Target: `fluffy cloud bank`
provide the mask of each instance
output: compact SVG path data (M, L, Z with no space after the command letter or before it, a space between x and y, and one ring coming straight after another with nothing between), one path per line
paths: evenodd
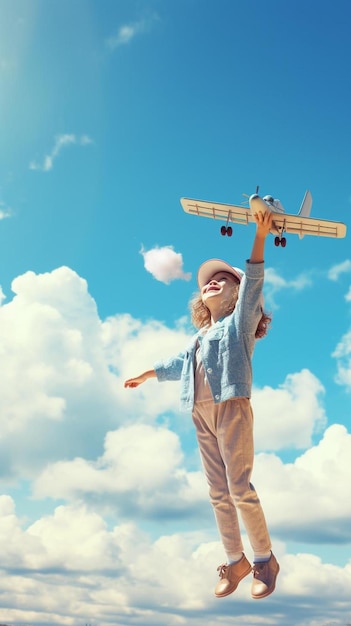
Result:
M12 281L13 297L0 307L0 347L3 365L0 380L0 476L4 484L20 487L24 476L38 512L41 501L46 506L29 521L17 512L8 488L0 498L1 597L0 622L71 625L79 623L120 626L180 624L217 626L221 623L256 625L262 617L268 624L283 623L289 626L305 626L315 623L345 625L351 588L350 563L334 566L309 553L289 554L285 545L292 541L340 544L351 541L349 523L351 513L348 482L351 435L340 423L326 427L323 384L307 368L285 376L277 387L254 388L253 398L258 452L253 479L262 500L281 565L281 573L274 601L258 607L250 599L250 578L243 581L235 595L219 605L213 594L217 567L224 557L219 543L192 430L191 416L178 414L178 384L150 382L133 391L122 388L124 379L135 373L135 362L142 371L157 358L168 357L187 344L191 330L183 319L173 329L155 320L146 323L123 314L101 320L85 280L66 266L39 276L30 271ZM284 463L277 453L286 449L294 451L295 461ZM151 528L149 536L142 528Z
M50 460L71 456L79 450L85 455L98 451L108 426L116 423L116 402L115 381L105 360L101 323L98 317L95 302L88 293L86 282L68 268L62 267L50 273L39 275L29 272L13 280L12 289L14 294L13 300L0 308L0 346L3 364L0 386L1 435L0 440L0 474L30 473Z
M326 430L320 442L306 451L292 463L284 464L278 456L261 453L256 459L254 482L262 500L273 532L286 540L296 540L314 543L349 543L351 539L350 519L351 515L351 503L349 481L349 462L351 451L351 435L344 426L334 424Z
M308 370L304 369L300 372L288 375L285 381L276 389L266 386L261 389L253 389L252 405L255 413L255 432L256 450L264 449L277 450L292 448L306 449L312 442L312 435L325 427L327 421L322 401L325 391L319 380Z
M167 356L188 341L189 334L182 323L172 330L157 321L145 325L125 314L101 321L94 300L88 292L86 281L66 266L40 275L28 272L14 280L12 286L14 298L0 307L0 347L3 365L0 380L0 404L1 424L0 447L0 476L25 475L32 476L49 461L78 456L95 459L102 451L105 434L127 420L153 421L165 411L178 411L178 385L158 385L155 381L135 392L129 392L123 388L123 380L134 373L136 361L139 368L150 367L155 358L154 346L159 344L158 356Z
M94 462L79 458L70 461L62 461L47 467L34 483L34 493L36 497L48 497L67 500L84 499L89 503L97 504L124 517L159 519L206 516L208 512L207 488L201 471L186 471L180 441L177 435L164 427L156 427L144 424L135 424L107 433L104 454Z
M347 619L351 589L351 564L339 567L326 563L316 556L305 553L294 555L286 553L283 544L276 545L281 568L273 603L269 601L261 608L250 598L251 576L242 581L235 594L219 604L212 591L217 579L216 569L222 550L217 541L209 541L202 532L163 534L154 540L133 523L117 524L110 528L99 514L90 512L81 504L59 507L51 514L25 528L17 516L13 501L4 495L0 500L0 547L2 555L2 569L0 575L0 585L2 596L1 620L11 622L27 622L43 625L54 624L72 626L78 622L108 626L157 626L186 624L201 626L205 623L214 626L223 623L230 619L230 623L255 625L265 615L265 623L291 626L318 623L344 624ZM187 574L191 571L191 585ZM299 605L303 606L299 619Z
M34 484L35 497L85 501L88 506L98 506L106 511L112 511L123 518L163 520L168 519L187 519L189 526L195 519L198 525L208 526L212 519L204 477L200 467L195 471L188 470L177 435L164 428L141 425L132 425L107 434L104 454L94 462L78 458L49 465L38 477ZM264 505L269 524L275 534L285 541L296 540L317 543L346 543L351 541L351 532L349 522L351 515L351 499L344 496L349 492L348 468L351 451L351 436L342 425L333 425L327 429L321 441L315 446L308 449L292 463L284 464L280 458L273 454L262 453L257 456L253 480Z

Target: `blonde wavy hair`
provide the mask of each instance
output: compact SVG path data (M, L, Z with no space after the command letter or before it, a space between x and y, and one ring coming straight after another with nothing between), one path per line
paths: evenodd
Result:
M211 325L211 314L209 310L203 302L200 292L196 292L190 301L189 306L193 325L198 329ZM269 326L272 320L272 316L262 311L262 315L257 327L255 334L256 339L263 338L268 332ZM240 283L238 281L233 288L232 298L228 300L228 304L223 314L226 316L232 313L235 307L238 297Z

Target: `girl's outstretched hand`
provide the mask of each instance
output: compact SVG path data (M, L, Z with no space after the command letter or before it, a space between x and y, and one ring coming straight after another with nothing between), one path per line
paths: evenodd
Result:
M125 381L124 386L126 388L133 388L137 387L148 379L154 377L156 377L156 374L154 370L149 370L145 372L136 377L129 379Z
M264 237L267 236L272 228L273 217L273 213L267 208L267 209L264 213L260 211L254 213L254 218L256 223L257 229L257 234Z
M134 388L145 382L146 379L144 379L142 374L141 376L137 376L139 377L129 379L124 382L124 387L127 388Z

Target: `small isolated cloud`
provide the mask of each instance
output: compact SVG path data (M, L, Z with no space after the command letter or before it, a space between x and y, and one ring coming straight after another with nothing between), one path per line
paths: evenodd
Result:
M6 205L3 201L0 201L0 220L10 217L11 213L11 210Z
M345 261L339 264L337 264L331 267L328 273L328 278L333 281L339 280L338 279L340 275L340 274L347 273L351 273L351 261L349 260L345 260Z
M78 137L74 134L64 134L58 135L55 139L55 143L53 148L49 154L45 155L41 163L36 161L31 161L29 165L29 169L33 170L42 171L46 172L51 170L53 166L54 161L58 156L64 147L71 145L76 145L85 146L91 144L92 142L91 138L87 135L82 135Z
M140 252L144 258L144 266L147 271L152 274L155 279L168 285L172 281L178 279L189 281L191 278L191 273L185 273L183 270L183 261L182 254L175 252L172 246L165 246L163 247L156 247L147 251L142 248Z
M345 333L343 334L331 356L336 359L337 369L337 373L334 380L339 384L345 387L346 391L351 392L351 328ZM339 279L340 275L347 273L351 273L351 261L348 259L341 263L333 266L332 266L328 273L328 279L335 281ZM351 302L351 287L350 285L345 296L346 302Z
M158 18L155 13L153 16L146 18L120 26L116 32L110 37L106 41L106 45L109 50L112 51L119 47L127 44L131 42L136 36L149 31L152 25Z
M336 382L341 385L345 386L347 391L351 391L351 330L343 335L341 339L337 345L335 351L331 354L337 361L337 374L335 378Z
M266 299L272 307L277 305L274 300L275 295L281 290L286 289L297 291L301 291L312 284L311 277L306 273L298 275L295 279L287 280L278 274L274 268L267 268L265 271L265 293Z

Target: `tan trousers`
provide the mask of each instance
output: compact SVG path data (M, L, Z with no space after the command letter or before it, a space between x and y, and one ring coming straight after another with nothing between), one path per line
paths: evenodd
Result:
M243 549L237 512L239 511L255 556L266 555L271 550L271 543L263 511L257 494L250 481L254 457L253 434L253 414L250 401L246 398L235 398L219 404L214 404L212 400L196 403L193 412L193 418L205 473L209 488L209 492L223 546L227 555L240 553Z

